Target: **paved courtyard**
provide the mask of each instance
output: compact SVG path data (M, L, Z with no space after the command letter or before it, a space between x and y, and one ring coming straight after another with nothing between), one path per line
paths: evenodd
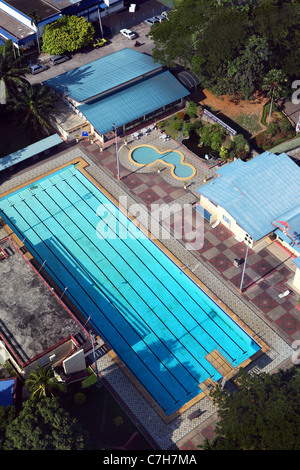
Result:
M291 341L299 336L299 319L295 308L297 297L291 290L289 296L281 299L276 294L285 290L293 274L288 259L281 265L279 259L266 247L257 253L249 251L244 285L245 291L242 296L239 292L241 269L233 266L233 259L238 256L244 256L244 246L234 238L231 232L220 224L214 228L205 223L204 238L198 237L201 242L198 246L185 239L194 226L197 230L196 211L192 210L193 217L186 222L182 219L170 220L169 225L174 236L164 239L165 246L215 294L270 346L270 350L251 364L250 373L262 371L268 372L290 365L292 352ZM185 159L196 167L197 173L185 190L182 182L171 177L169 169L164 169L159 173L131 167L127 155L127 150L120 139L118 143L121 181L116 180L117 172L116 149L114 144L101 151L97 145L84 141L50 157L4 182L1 187L2 192L48 172L69 161L80 156L89 163L88 172L116 199L127 196L130 204L139 203L146 213L153 202L162 203L174 202L178 204L177 217L185 205L191 208L198 198L195 190L203 183L204 174L210 179L215 177L214 168L208 169L203 162L184 151ZM199 444L203 443L205 437L212 438L217 417L217 410L212 401L207 397L195 404L170 423L165 423L124 373L107 353L103 354L101 341L96 352L98 369L101 373L101 379L131 417L137 427L154 447L160 449L196 449ZM161 148L179 148L181 143L170 141L161 143L153 133L137 143L154 143ZM165 213L161 222L161 228L165 227L171 214ZM185 230L182 238L175 235L183 226ZM194 411L201 411L200 416L190 419ZM233 387L229 380L225 387ZM129 142L128 146L136 145L136 142Z
M170 226L173 234L184 246L192 245L187 235L199 225L201 230L204 222L204 237L200 234L198 238L199 249L194 243L192 252L198 258L224 281L235 293L239 293L243 269L243 263L238 267L234 267L234 259L246 259L246 245L242 242L238 241L230 230L220 223L217 227L213 227L206 221L202 219L199 224L199 216L194 209L186 215L184 204L192 205L200 198L196 190L203 182L204 174L210 180L216 177L217 166L210 168L205 167L205 162L186 152L179 143L174 141L160 142L159 137L159 131L150 135L143 137L138 141L129 141L127 149L120 139L118 146L120 173L120 186L136 201L144 205L149 211L153 204L169 204L176 203L181 205L182 210L177 212L176 219L162 219L162 226ZM294 276L295 266L292 261L292 257L273 242L268 245L259 247L255 251L250 248L248 252L245 271L242 286L243 292L242 297L256 311L277 331L290 343L300 338L300 312L297 308L299 294L292 290L292 280ZM153 168L149 169L141 168L129 162L128 157L128 148L144 144L154 144L162 151L169 148L179 149L184 152L187 161L195 166L198 174L191 181L187 189L183 189L183 182L172 177L169 168L166 167L158 173ZM117 174L117 167L116 148L114 143L101 153L97 145L82 141L81 146L106 173L114 179ZM279 295L288 290L288 296L280 298Z
M186 215L182 208L182 214L176 213L177 221L162 219L162 226L171 227L172 233L177 240L169 243L169 247L178 257L179 252L187 266L228 305L243 318L242 311L246 312L245 321L258 334L272 346L268 364L259 364L258 369L268 371L291 365L290 356L284 352L285 347L300 337L299 311L296 307L299 295L290 288L295 268L292 262L292 258L274 243L261 247L256 251L249 248L243 282L243 293L240 292L243 264L236 268L233 263L235 258L246 258L246 245L236 239L229 229L221 224L213 228L208 222L204 221L204 237L198 237L201 243L192 245L192 250L186 250L191 244L190 238L184 238L193 229L198 230L197 213L193 210L192 221L188 213L188 220L183 220ZM203 183L204 174L210 180L216 177L215 168L208 168L205 161L201 161L181 148L180 143L173 141L161 142L158 135L143 136L138 142L132 141L127 144L129 148L136 145L149 144L157 146L161 151L168 148L179 149L183 152L187 161L196 167L197 175L189 184L187 190L183 188L183 182L172 179L168 167L159 172L143 168L138 168L129 163L127 156L128 150L119 140L118 145L120 181L117 186L136 201L150 209L152 204L167 204L178 203L183 207L185 203L192 207L199 197L195 190ZM205 438L213 439L217 412L210 400L203 400L202 406L208 411L198 423L191 424L183 417L183 423L172 437L177 448L191 450L203 443ZM89 156L111 179L116 181L118 169L115 143L102 152L88 142L82 142L81 147ZM167 449L168 433L165 429L165 440L161 447ZM280 298L279 294L289 289L288 296ZM182 253L178 246L182 246Z

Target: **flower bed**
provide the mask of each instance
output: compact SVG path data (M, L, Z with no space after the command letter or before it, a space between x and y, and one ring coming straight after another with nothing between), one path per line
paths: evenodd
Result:
M295 135L295 131L293 127L289 121L283 113L274 106L273 107L269 127L264 131L255 136L253 142L255 146L258 150L263 151L273 147L291 138ZM267 125L270 108L270 103L265 105L262 120L263 125Z

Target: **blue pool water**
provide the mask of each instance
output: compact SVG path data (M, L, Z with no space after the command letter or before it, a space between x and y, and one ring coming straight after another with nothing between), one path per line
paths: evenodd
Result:
M183 179L186 178L190 178L194 173L195 169L191 165L187 164L182 161L182 156L179 152L170 150L165 152L161 154L154 148L150 146L139 146L131 151L131 158L137 163L146 165L153 163L159 159L160 159L169 164L174 165L174 174L178 177Z
M67 294L99 333L168 415L201 392L198 384L210 377L217 381L221 376L204 357L216 348L233 366L237 366L257 351L260 347L147 237L121 212L74 166L70 166L0 199L0 215L24 242L30 251L41 263L46 260L45 266L52 277L63 289L67 286Z

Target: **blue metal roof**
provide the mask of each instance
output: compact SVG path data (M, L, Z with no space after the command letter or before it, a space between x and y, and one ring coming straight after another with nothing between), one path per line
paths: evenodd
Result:
M167 71L133 84L115 92L98 99L79 106L79 109L100 134L104 134L112 130L112 122L118 127L126 124L178 100L190 94L171 73Z
M251 160L242 164L236 161L219 170L220 177L211 183L200 187L197 191L225 209L248 234L256 241L274 230L273 220L282 220L280 216L300 205L300 193L299 189L300 169L286 154L275 155L269 152L265 152Z
M300 252L300 206L296 206L286 213L280 216L280 220L274 220L273 223L275 226L279 227L278 233L282 233L282 231L286 231L289 240L299 246L294 248ZM288 224L286 227L286 223Z
M12 406L14 403L14 391L15 379L13 378L11 379L0 379L0 406L6 407L10 405Z
M144 75L159 69L162 66L154 61L152 57L128 48L126 48L94 61L45 81L45 84L66 95L79 103L99 95L138 78Z
M4 157L0 158L0 172L31 157L38 154L59 144L63 142L63 140L57 133L48 137L15 152Z
M300 256L299 256L293 260L293 262L300 270Z

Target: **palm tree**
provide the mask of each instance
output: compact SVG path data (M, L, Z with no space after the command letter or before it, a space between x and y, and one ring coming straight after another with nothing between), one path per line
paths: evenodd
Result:
M0 84L1 98L0 100L1 104L5 104L7 99L11 97L16 96L19 92L20 88L25 88L23 87L29 86L29 82L25 79L25 74L29 72L29 68L21 65L20 58L15 58L14 53L14 47L12 41L8 39L0 51Z
M54 377L52 369L48 366L42 367L38 365L37 369L30 372L27 379L26 378L25 385L33 392L31 396L36 396L39 398L50 396L54 396L54 390L64 391L65 385L61 383Z
M40 54L40 49L39 32L39 28L38 24L41 19L41 18L38 13L37 9L36 9L28 15L31 19L31 25L34 25L36 29L36 34L38 49L38 50Z
M263 84L262 88L267 91L267 96L271 97L270 112L269 111L268 125L269 127L273 103L274 98L279 98L282 94L284 90L284 83L288 82L285 74L281 70L275 69L271 69L268 73L263 80Z
M11 99L8 104L7 109L17 112L17 114L23 126L33 133L43 133L49 135L51 130L50 119L50 113L55 113L55 97L46 86L39 84L35 84L23 90L23 93L16 96Z

